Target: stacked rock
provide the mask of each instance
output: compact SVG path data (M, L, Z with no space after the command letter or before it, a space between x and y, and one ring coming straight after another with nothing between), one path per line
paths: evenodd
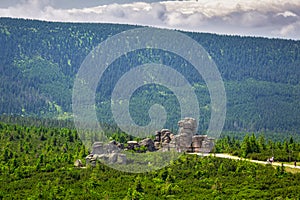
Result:
M203 142L207 139L207 135L194 135L192 138L192 145L191 152L201 152L203 151L202 146Z
M184 151L184 152L189 151L191 150L192 140L193 135L196 134L197 126L196 120L193 118L184 118L184 119L179 121L178 123L179 129L179 133L175 140L177 151L181 152Z
M156 131L155 134L154 145L156 149L159 149L161 146L161 132L160 131Z
M154 145L156 149L167 148L169 147L169 145L174 138L174 134L168 129L162 129L161 131L157 131L155 134L155 136Z

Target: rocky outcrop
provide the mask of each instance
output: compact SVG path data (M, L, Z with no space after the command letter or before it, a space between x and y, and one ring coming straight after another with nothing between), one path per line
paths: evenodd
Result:
M119 153L110 153L106 154L91 154L86 157L86 164L88 165L95 166L97 160L101 161L107 164L126 164L127 162L127 158L125 154Z
M142 153L148 151L153 151L157 150L155 149L153 140L149 138L146 138L146 139L139 141L141 142L133 141L128 141L127 143L127 147L123 150L132 150L136 152Z
M126 147L126 149L124 144L119 143L115 141L109 141L111 142L105 144L101 142L95 142L93 145L92 149L92 153L86 157L86 164L89 165L95 166L97 160L101 161L107 164L125 164L127 163L127 159L126 154L121 153L121 151L125 151L132 150L138 153L145 152L143 151L148 151L152 152L157 150L154 145L154 143L152 139L148 138L145 139L140 141L141 142L133 141L128 141ZM141 147L145 147L146 148L141 148Z
M99 160L109 164L116 164L114 163L122 164L126 164L126 155L119 152L124 148L124 145L116 142L116 141L113 140L108 143L105 144L101 142L95 142L93 145L92 149L92 153L86 157L86 164L89 165L95 166L96 165L96 161Z
M192 139L192 146L190 150L192 152L197 152L206 153L211 152L214 146L214 139L210 138L206 135L194 135Z
M198 152L207 153L211 151L214 145L214 139L210 138L206 135L196 135L197 129L197 123L195 119L191 118L185 118L178 122L179 130L177 135L174 135L171 131L167 129L163 129L159 131L156 131L154 141L148 137L144 139L139 142L135 141L128 141L126 145L113 141L105 144L101 142L96 142L93 144L92 153L86 157L86 163L92 165L92 166L96 165L96 161L99 160L109 164L127 164L127 159L126 154L120 152L123 151L133 151L137 153L150 152L159 150L160 151L169 151L173 150L179 152Z
M160 131L156 131L155 136L154 145L156 149L162 149L169 148L169 146L172 140L174 140L174 134L168 129L163 129Z

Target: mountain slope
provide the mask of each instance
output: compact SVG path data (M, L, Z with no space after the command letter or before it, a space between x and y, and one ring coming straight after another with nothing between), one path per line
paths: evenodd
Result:
M0 18L0 79L0 113L27 115L42 117L69 118L71 114L71 97L74 78L82 62L88 53L102 41L111 36L137 26L105 24L54 23L29 20ZM189 36L199 42L211 56L215 62L225 82L227 97L227 113L225 130L240 130L259 131L263 130L284 131L300 131L300 41L246 37L214 35L214 34L184 32ZM114 123L110 107L110 99L114 84L126 71L135 66L162 58L165 65L171 64L191 82L195 89L199 101L201 114L200 125L200 131L206 131L210 116L210 100L208 91L202 79L194 79L193 69L184 61L171 55L166 59L160 51L139 51L145 55L142 59L134 54L118 59L113 65L110 70L99 84L105 86L98 89L97 93L98 119L103 122ZM142 102L142 107L131 104L133 118L143 124L149 123L148 108L154 103L164 103L169 113L167 127L175 129L179 114L178 103L174 95L163 87L151 86L143 88L149 91L153 91L155 102L148 102L147 92L140 91L132 98L133 102Z

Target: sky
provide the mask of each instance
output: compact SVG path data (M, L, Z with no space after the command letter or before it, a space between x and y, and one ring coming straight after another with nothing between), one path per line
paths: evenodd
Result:
M150 26L199 32L205 32L230 35L255 36L259 36L271 38L280 38L300 40L300 0L195 0L170 1L148 0L140 1L134 0L0 0L0 17L6 17L36 19L50 21L77 22L103 22L145 25Z

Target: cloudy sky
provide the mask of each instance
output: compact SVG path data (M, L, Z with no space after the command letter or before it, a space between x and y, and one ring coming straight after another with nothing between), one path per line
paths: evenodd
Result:
M233 35L244 35L270 37L293 39L300 40L300 0L202 0L170 1L148 0L139 1L135 0L0 0L0 17L8 17L38 19L42 20L53 21L82 22L106 22L147 25L175 29L203 32L208 32Z

